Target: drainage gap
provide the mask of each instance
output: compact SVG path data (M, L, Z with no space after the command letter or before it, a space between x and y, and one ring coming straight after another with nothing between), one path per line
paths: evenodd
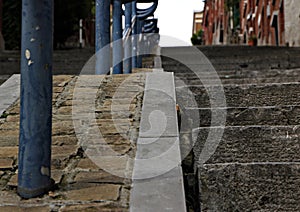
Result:
M185 192L186 202L187 212L200 212L199 197L199 193L198 174L198 170L194 171L194 157L193 150L191 150L189 154L186 156L182 162L182 166L184 182Z

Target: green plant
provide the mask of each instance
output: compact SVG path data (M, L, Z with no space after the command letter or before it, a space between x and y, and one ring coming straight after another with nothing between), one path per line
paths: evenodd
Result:
M0 117L1 118L7 118L9 114L8 114L4 112Z
M195 45L202 45L203 43L203 38L204 32L202 29L198 31L199 32L193 34L191 40L192 44Z
M229 18L233 20L233 28L235 29L239 26L240 22L240 0L225 0L224 5L224 9L227 14L229 14L230 17ZM232 14L229 13L231 10Z
M229 12L231 7L232 8L233 8L237 6L240 2L240 0L225 0L224 4L225 8L224 8L226 12Z
M256 35L251 35L249 38L250 41L257 41L257 39Z

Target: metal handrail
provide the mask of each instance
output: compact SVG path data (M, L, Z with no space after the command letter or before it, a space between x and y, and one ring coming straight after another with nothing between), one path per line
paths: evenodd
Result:
M157 8L158 4L158 0L154 0L150 1L153 2L153 5L150 7L146 9L138 9L137 7L137 17L141 19L145 19L149 17L150 16L152 16Z

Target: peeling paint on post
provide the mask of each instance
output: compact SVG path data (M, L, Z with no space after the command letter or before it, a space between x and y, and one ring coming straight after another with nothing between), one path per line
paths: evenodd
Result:
M52 65L53 43L53 0L22 0L22 32L21 65L21 98L20 121L20 133L18 179L18 192L21 197L28 198L36 197L45 193L51 189L54 181L50 178L51 174L50 170L51 164L51 138L52 116Z

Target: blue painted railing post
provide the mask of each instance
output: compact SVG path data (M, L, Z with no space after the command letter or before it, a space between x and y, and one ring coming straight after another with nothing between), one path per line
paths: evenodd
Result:
M122 9L122 4L121 0L113 0L113 67L113 74L122 74L123 72L123 63L122 58L123 60L123 54L122 35Z
M107 45L111 44L110 43L110 1L108 0L96 0L96 18L95 25L96 31L95 29L96 34L95 36L96 40L95 45L96 43L96 49L95 47L96 53L96 74L106 74L110 71L111 59L110 49ZM101 54L97 53L100 49L102 49Z
M137 44L139 55L137 57L137 64L138 68L142 68L142 62L143 58L142 53L143 52L145 51L144 46L144 37L143 32L142 28L143 30L144 20L139 18L137 20L137 32L139 36L137 37L139 37L138 46Z
M134 0L132 3L132 20L133 24L132 31L132 68L136 68L138 67L137 64L137 4L136 0Z
M131 33L127 34L124 35L126 36L124 42L125 42L124 45L125 46L124 53L125 58L124 63L124 73L127 74L131 73L132 71L132 60L131 58L132 54L131 50L132 52L131 36L130 38ZM132 2L130 2L125 4L125 33L129 31L131 28L131 26L132 22L131 23L132 15Z
M53 180L51 180L51 138L52 116L52 67L53 41L53 0L22 0L22 36L21 59L21 95L19 147L18 170L18 192L21 197L30 198L41 195L48 191L53 185Z

